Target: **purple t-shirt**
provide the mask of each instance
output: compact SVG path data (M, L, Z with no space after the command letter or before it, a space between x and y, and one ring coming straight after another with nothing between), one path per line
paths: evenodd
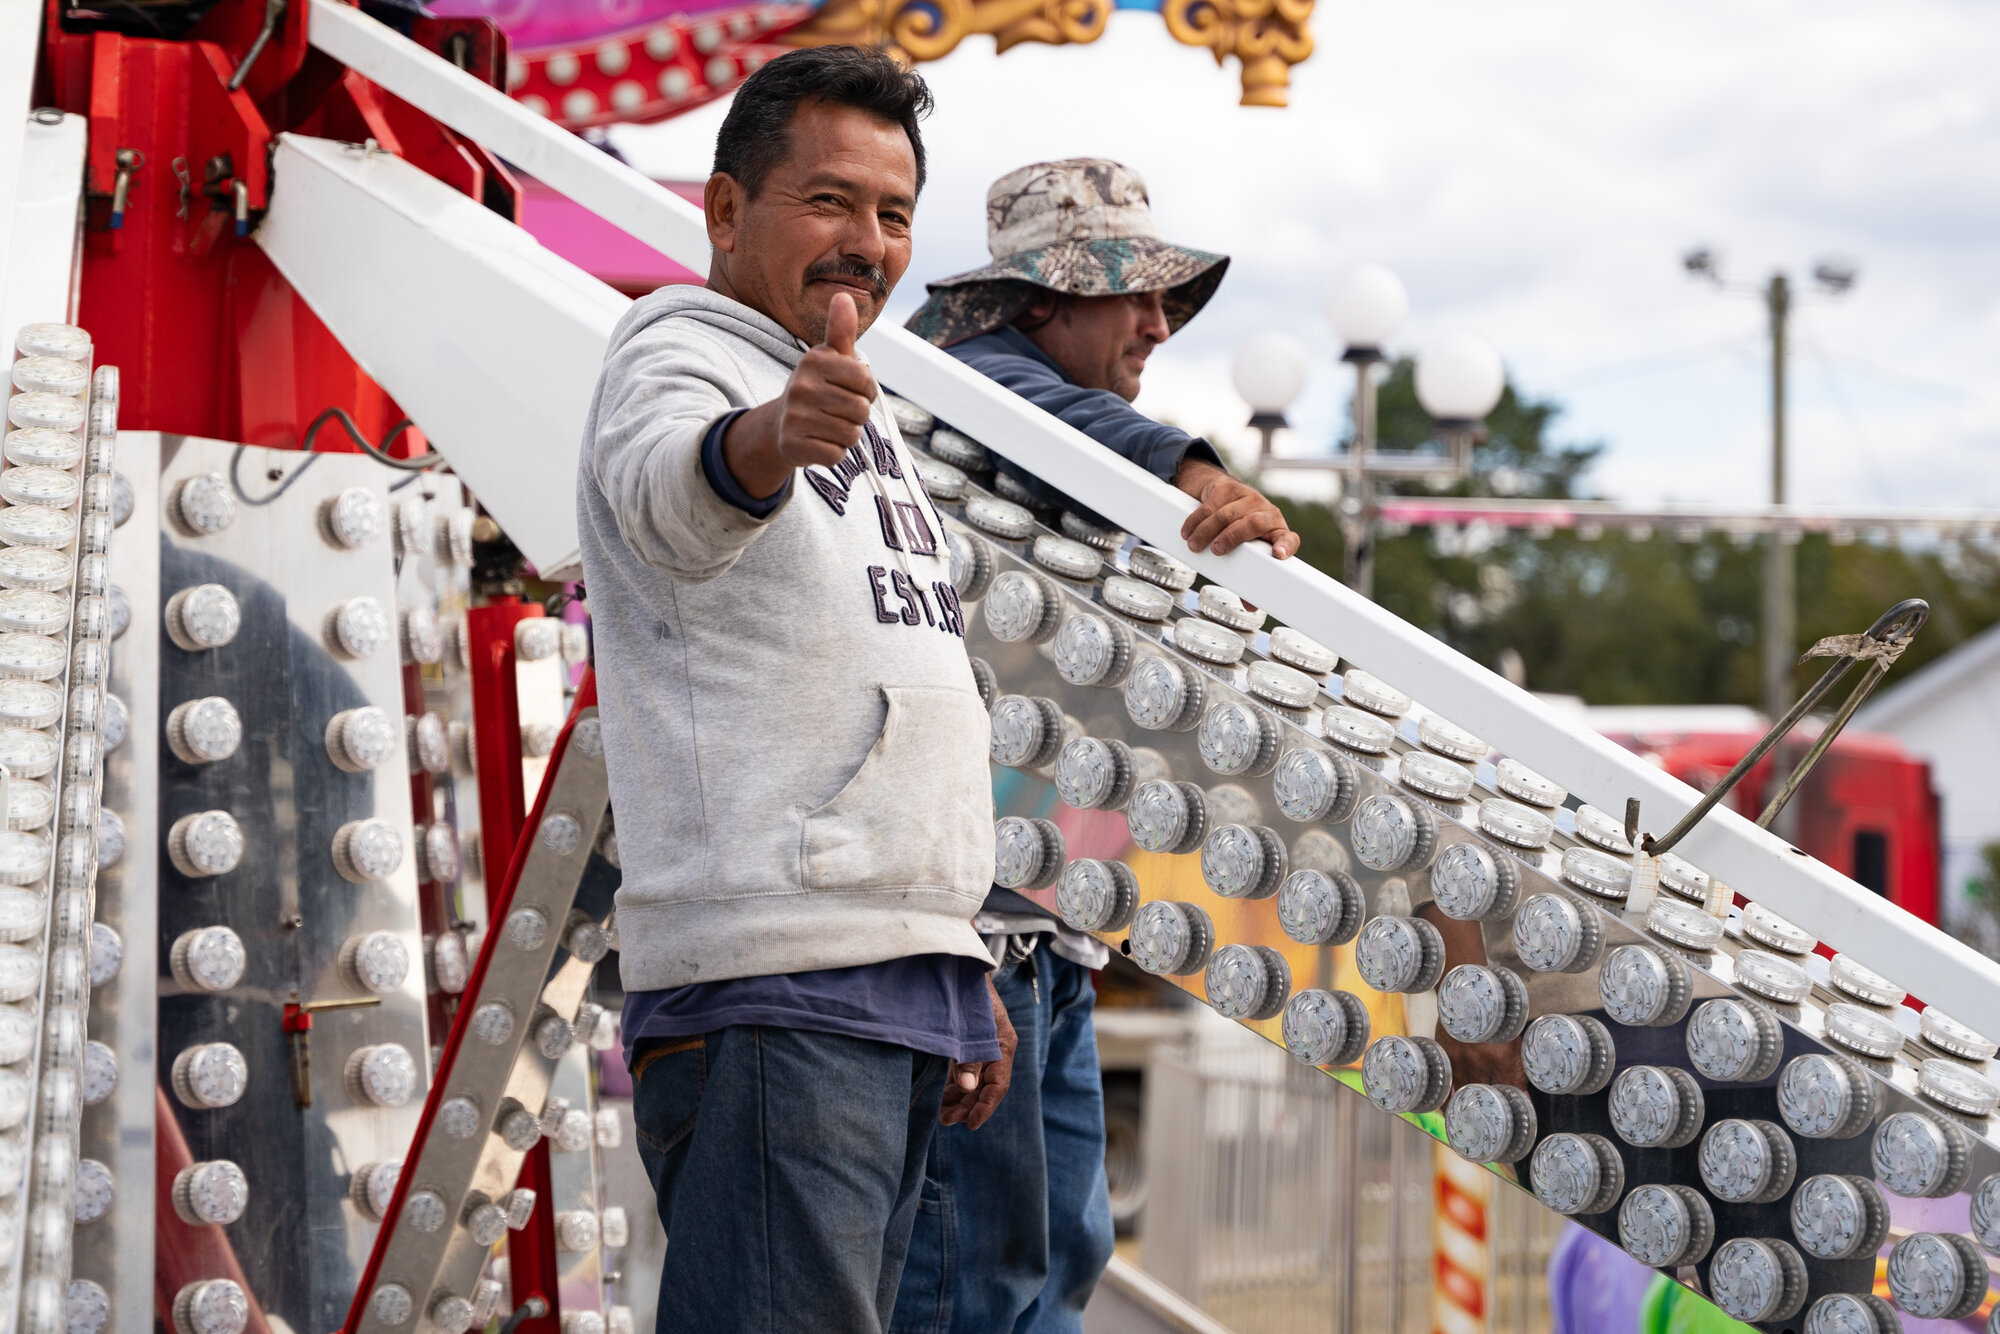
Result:
M836 1034L900 1045L962 1063L998 1060L1000 1053L986 980L988 966L976 959L940 954L924 954L851 967L700 983L666 990L627 993L620 1028L629 1067L634 1047L643 1039L697 1036L734 1025L761 1025ZM721 452L722 434L739 413L729 413L710 427L701 456L704 474L719 496L756 517L768 517L787 497L791 484L763 501L749 496L728 471Z
M667 990L627 993L620 1027L628 1067L637 1043L646 1039L697 1036L735 1025L758 1025L836 1034L904 1046L958 1063L998 1060L1000 1053L986 981L987 967L975 959L943 954L926 954L843 968L700 983Z

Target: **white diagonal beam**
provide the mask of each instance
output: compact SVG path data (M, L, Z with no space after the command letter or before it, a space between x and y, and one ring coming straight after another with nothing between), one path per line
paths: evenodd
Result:
M272 202L255 238L287 280L362 366L409 413L539 571L552 575L578 564L573 489L584 419L610 332L630 303L619 293L538 245L533 238L480 204L398 157L307 137L281 134L274 159Z

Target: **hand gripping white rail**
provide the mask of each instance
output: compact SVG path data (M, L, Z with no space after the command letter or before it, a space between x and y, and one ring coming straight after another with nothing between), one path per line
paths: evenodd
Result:
M1380 676L1606 811L1621 811L1630 796L1642 800L1644 827L1663 831L1697 802L1695 790L1549 708L1467 658L1296 560L1279 563L1259 544L1222 557L1182 553L1196 568ZM492 150L692 270L706 272L709 248L701 215L691 205L453 66L335 0L311 0L309 39L314 46ZM1732 812L1716 811L1677 850L1713 874L1932 1002L1976 1021L2000 1006L2000 967ZM1191 500L901 329L876 326L862 344L882 382L1134 533L1171 551Z

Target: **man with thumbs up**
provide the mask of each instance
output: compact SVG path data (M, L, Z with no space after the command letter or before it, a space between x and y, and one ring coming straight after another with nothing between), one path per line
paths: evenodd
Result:
M983 1126L1007 1090L1015 1035L987 979L994 960L971 924L990 884L994 855L986 712L972 675L942 527L856 344L905 270L925 161L917 123L931 103L923 81L878 51L832 46L787 52L742 85L720 131L704 205L714 256L706 286L665 288L635 303L614 332L586 427L576 503L593 613L600 707L623 872L617 907L637 1136L668 1236L657 1329L705 1334L803 1329L876 1334L890 1322L931 1139L939 1123Z

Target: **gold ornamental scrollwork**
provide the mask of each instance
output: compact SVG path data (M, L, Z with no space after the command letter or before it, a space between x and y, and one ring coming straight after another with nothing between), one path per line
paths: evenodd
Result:
M1183 44L1210 49L1219 66L1232 54L1242 63L1243 105L1286 106L1290 69L1310 57L1314 43L1308 27L1314 0L1164 0L1160 11L1170 34Z
M781 39L792 45L852 44L883 48L913 63L941 60L969 36L992 35L999 53L1023 42L1084 45L1103 36L1113 7L1112 0L831 0L810 20ZM1161 11L1170 32L1180 43L1209 49L1219 64L1232 54L1242 62L1243 105L1285 106L1290 68L1311 54L1312 40L1305 27L1313 8L1312 0L1165 0Z

